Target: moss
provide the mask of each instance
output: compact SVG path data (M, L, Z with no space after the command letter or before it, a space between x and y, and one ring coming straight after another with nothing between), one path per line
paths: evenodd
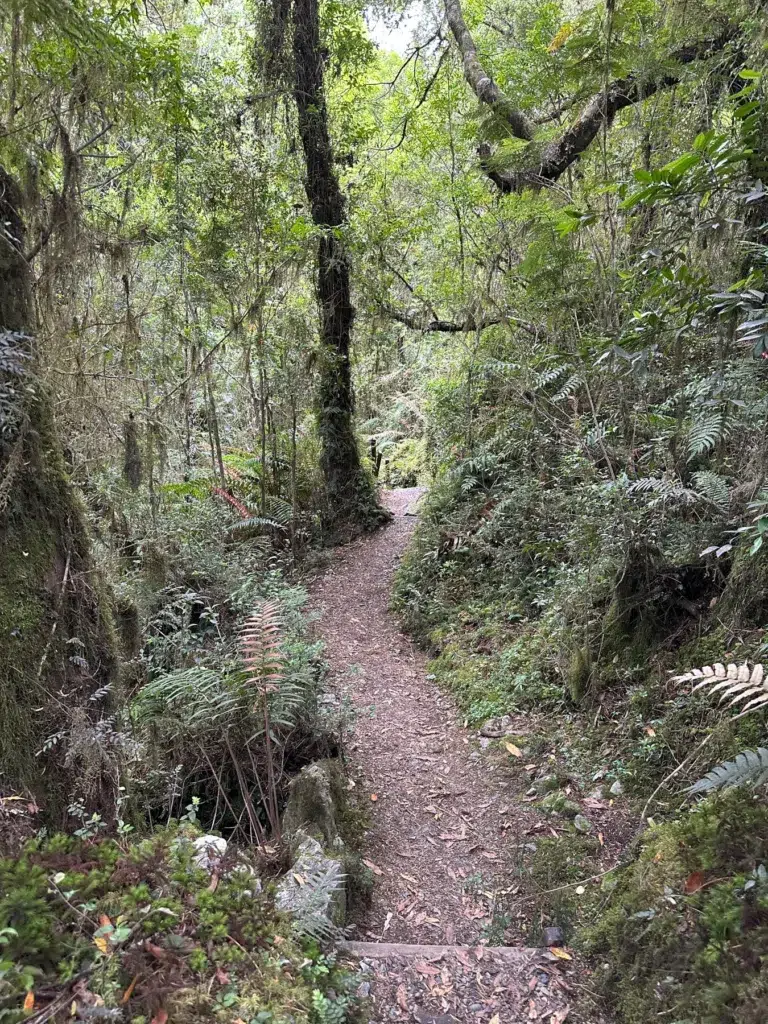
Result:
M111 602L92 566L84 508L67 477L45 392L41 388L29 413L34 425L23 438L24 458L11 490L0 537L0 609L3 625L0 635L0 770L10 786L31 789L51 821L59 821L69 796L64 787L65 774L58 770L67 743L58 742L43 756L38 756L48 737L69 731L72 710L85 707L94 715L101 710L87 699L97 689L114 680L117 661ZM111 785L88 795L94 806L109 809ZM77 777L76 765L70 765L70 776Z
M625 1024L639 1024L660 1017L703 1024L757 1024L765 1019L768 1002L768 979L762 953L768 945L768 876L761 867L768 854L768 807L752 794L738 791L705 801L673 821L649 830L637 860L612 876L606 887L610 901L595 925L583 932L582 942L605 963L601 980L606 999Z
M723 592L716 606L716 613L719 619L727 623L733 628L752 626L763 627L768 620L768 554L761 550L756 556L750 556L745 545L737 551Z
M567 680L568 689L572 700L575 704L579 704L588 691L592 675L592 664L591 653L588 647L579 647L574 650L569 662Z

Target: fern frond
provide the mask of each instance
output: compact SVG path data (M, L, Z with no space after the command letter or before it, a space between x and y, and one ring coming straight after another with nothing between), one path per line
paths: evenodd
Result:
M740 713L745 714L768 705L768 679L765 679L765 669L763 663L756 663L751 670L747 662L742 665L717 663L713 666L705 666L674 677L672 682L696 682L692 692L710 686L710 693L720 692L720 704L729 699L728 708L743 703Z
M265 601L260 607L253 611L245 623L241 632L241 650L247 676L246 685L255 686L260 693L273 692L284 678L285 670L284 659L281 647L281 626L279 609L275 602Z
M273 519L257 516L250 516L231 526L227 532L227 538L241 540L246 539L254 535L258 535L267 529L272 529L282 531L286 528L282 524Z
M721 475L708 470L693 473L691 480L694 488L703 497L721 510L727 508L730 496L727 482Z
M761 747L756 750L746 750L737 755L734 761L726 761L718 765L689 788L689 793L694 794L735 787L748 784L754 787L768 783L768 749Z
M266 508L270 517L276 524L279 528L286 528L291 522L294 516L294 510L292 505L289 501L277 496L267 496Z
M337 937L339 930L331 920L331 907L334 896L343 886L345 877L337 860L323 857L321 861L299 880L294 876L294 884L280 887L276 901L279 908L290 913L294 919L294 930L300 935L309 937L321 941L329 941Z
M693 423L688 436L687 446L688 462L712 450L715 446L728 432L723 414L720 410Z

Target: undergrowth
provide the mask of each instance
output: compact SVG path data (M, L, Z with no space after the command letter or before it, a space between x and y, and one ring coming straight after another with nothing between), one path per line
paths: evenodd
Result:
M263 892L253 863L241 854L226 854L213 875L195 864L195 827L184 821L141 840L87 839L58 835L44 841L30 841L16 858L0 860L0 1020L12 1024L26 1019L38 992L67 992L67 1012L124 1017L135 1024L171 1019L188 1021L305 1022L315 1024L347 1020L352 1007L346 976L314 941L299 938L289 919L276 912L269 889Z

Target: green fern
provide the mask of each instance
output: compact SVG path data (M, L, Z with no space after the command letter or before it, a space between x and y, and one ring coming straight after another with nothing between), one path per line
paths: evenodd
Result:
M323 858L322 862L293 885L281 888L278 894L277 903L280 909L289 912L294 919L293 924L294 931L299 935L323 942L329 942L339 938L340 933L338 928L331 919L333 898L344 886L344 875L338 861L330 858Z
M738 754L734 761L726 761L718 765L688 789L691 794L704 793L746 785L754 787L768 783L768 748L760 747L756 750L748 750Z
M699 456L711 451L723 437L727 436L728 432L723 411L718 411L708 415L704 418L696 421L692 424L687 441L687 461L690 462Z

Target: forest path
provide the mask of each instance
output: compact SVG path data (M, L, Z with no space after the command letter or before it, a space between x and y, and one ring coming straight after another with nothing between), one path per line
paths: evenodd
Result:
M493 906L505 881L503 849L512 814L515 832L523 832L531 811L515 801L516 788L490 760L482 759L470 744L471 733L459 725L456 705L427 676L425 655L402 633L388 608L395 570L416 524L416 506L423 492L415 488L384 492L383 500L394 516L390 526L335 551L330 567L311 589L312 606L319 614L318 631L325 641L333 692L350 700L357 716L349 755L361 773L373 814L364 857L376 876L371 906L358 924L354 938L376 942L472 947L417 956L364 957L363 966L371 980L362 983L374 1000L373 1021L416 1020L423 1024L473 1021L512 1024L533 1019L558 1021L564 986L552 953L520 949L521 956L499 956L486 946L494 920Z

